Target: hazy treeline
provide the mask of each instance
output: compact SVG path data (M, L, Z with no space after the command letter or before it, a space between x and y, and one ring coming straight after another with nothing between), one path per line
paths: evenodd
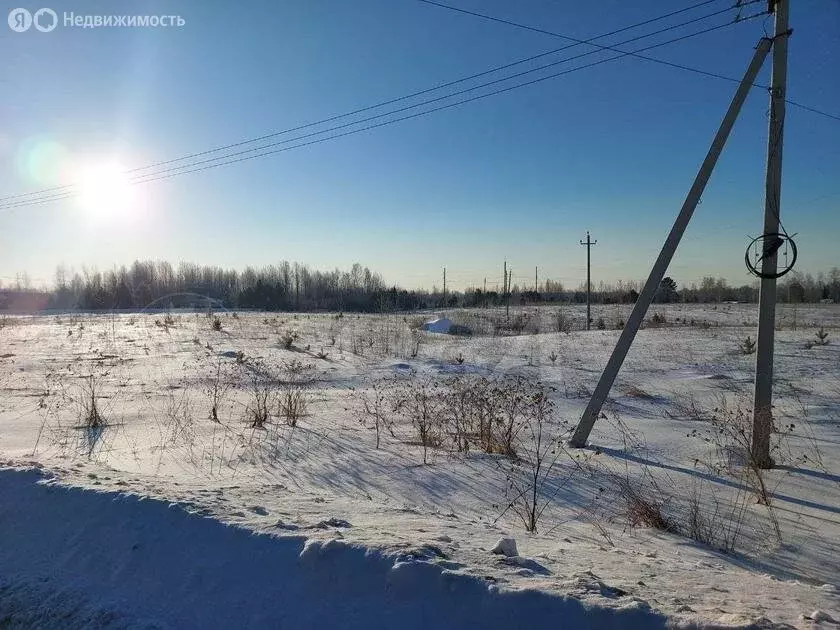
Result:
M53 289L31 290L25 276L19 276L14 284L0 291L0 311L32 311L46 308L96 310L186 307L275 310L318 310L370 312L451 307L497 306L503 304L533 304L551 302L582 303L586 301L586 283L568 291L560 282L548 280L531 287L512 286L508 296L498 291L485 292L478 288L444 292L435 286L432 290L408 290L387 286L380 275L357 263L349 270L318 271L301 264L288 262L240 271L184 262L174 266L164 261L137 261L132 264L101 272L96 270L68 273L64 267L57 268ZM686 287L669 278L664 279L656 296L656 302L757 302L758 282L733 288L722 278L707 277ZM840 303L840 267L815 276L793 272L779 281L778 297L781 302L818 302L828 299ZM614 284L600 283L591 285L594 303L635 303L642 282L619 281Z
M259 268L249 267L242 271L183 262L175 266L165 261L136 261L132 264L103 272L95 271L76 272L70 278L61 267L56 271L55 286L50 296L50 306L54 308L115 309L165 308L186 306L273 310L334 310L365 311L380 310L383 297L388 291L380 275L356 263L349 271L317 271L298 263L283 262Z

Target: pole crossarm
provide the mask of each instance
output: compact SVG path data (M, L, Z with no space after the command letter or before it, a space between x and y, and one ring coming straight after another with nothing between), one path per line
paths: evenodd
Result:
M764 36L759 43L707 153L646 282L623 329L598 383L569 443L573 447L585 446L595 422L600 415L602 407L631 346L670 262L695 210L733 127L744 102L773 43L773 39Z

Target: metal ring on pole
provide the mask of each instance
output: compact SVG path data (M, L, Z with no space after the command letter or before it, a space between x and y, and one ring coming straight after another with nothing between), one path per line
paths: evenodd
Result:
M782 277L792 270L796 262L798 253L796 245L792 237L784 233L767 233L753 239L747 246L745 254L745 264L752 275L764 279L776 279ZM763 273L760 269L764 257L778 252L782 246L789 247L791 254L791 260L781 269L777 268L776 272L768 273ZM750 260L750 253L753 247L759 244L761 240L761 255L756 257L754 262Z

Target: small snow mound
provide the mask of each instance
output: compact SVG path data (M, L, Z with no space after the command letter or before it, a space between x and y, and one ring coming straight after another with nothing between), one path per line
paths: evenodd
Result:
M351 523L346 520L331 517L330 519L321 521L310 528L317 529L340 528L348 528L352 527Z
M810 620L816 623L828 623L837 624L838 622L830 615L824 611L818 609L812 612L809 616Z
M515 539L511 537L501 537L491 550L491 553L503 555L509 557L518 556L518 553Z
M718 617L716 620L717 625L712 627L717 627L726 628L734 630L774 630L781 627L764 617L753 618L743 614L731 613L727 613Z
M498 560L503 564L519 567L522 569L527 570L529 575L537 574L548 575L551 573L549 569L532 559L519 556L512 557L503 557ZM517 570L517 574L521 574L521 572Z
M446 535L441 535L436 538L437 541L446 543L450 543L452 542L452 538L450 536Z
M278 519L274 526L276 529L291 530L296 530L300 528L297 525L289 523L286 523L282 520Z
M312 538L306 540L299 556L301 560L312 562L329 554L337 550L349 549L346 543L338 539L322 540Z
M426 322L422 325L422 329L428 332L439 333L448 334L452 325L451 319L443 318L436 318L436 319Z
M627 596L627 592L623 589L605 584L597 575L590 571L579 572L572 575L571 579L562 582L562 588L568 592L580 595L595 594L611 599Z

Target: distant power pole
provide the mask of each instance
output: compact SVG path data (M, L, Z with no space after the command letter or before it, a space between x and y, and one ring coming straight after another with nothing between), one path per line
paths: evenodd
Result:
M443 267L443 304L444 308L445 308L447 304L446 297L446 269L447 268Z
M776 278L777 266L777 247L774 249L768 236L778 235L780 223L780 202L783 134L785 110L788 39L788 0L770 1L770 8L775 14L775 25L773 42L770 99L770 111L765 189L764 235L759 304L759 323L756 347L756 369L754 391L753 429L751 452L753 462L762 468L771 468L773 464L770 455L770 438L772 430L772 394L775 312L777 296Z
M590 297L591 289L591 247L597 244L597 240L591 242L589 230L587 232L587 238L585 242L581 240L580 244L587 247L587 280L586 291L587 307L586 330L590 330L591 316L591 295Z
M509 317L509 305L507 305L508 285L508 281L507 264L505 259L503 266L503 287L502 296L506 303L506 317Z
M538 268L539 267L535 266L535 294L539 293L538 288Z
M509 313L510 301L512 290L512 268L508 268L508 279L507 284L508 288L507 295L506 316L509 321Z

